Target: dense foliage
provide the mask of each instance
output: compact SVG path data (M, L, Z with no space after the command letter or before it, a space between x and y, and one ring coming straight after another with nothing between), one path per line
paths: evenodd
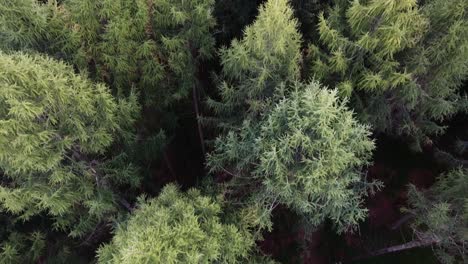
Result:
M139 184L136 174L127 178L104 172L105 163L100 156L118 135L122 135L132 121L132 112L139 108L132 102L123 101L117 102L111 95L105 85L92 83L84 76L76 75L70 66L43 56L18 53L9 55L0 52L1 96L0 121L1 125L0 154L0 167L2 171L2 185L0 189L0 203L3 212L7 212L19 220L26 221L39 214L45 213L53 219L53 229L69 232L71 236L81 236L93 229L95 225L117 210L112 185L117 184L129 184L135 186Z
M468 48L468 1L462 0L99 0L0 0L0 263L274 263L346 263L368 259L372 264L379 255L419 247L432 247L425 254L443 263L463 263L467 262L468 102L467 98Z
M285 0L269 1L260 7L259 13L253 24L247 27L241 40L234 39L229 48L221 48L220 53L222 72L220 79L219 89L221 101L209 100L209 104L221 119L219 126L239 125L246 116L254 118L269 109L282 95L278 85L282 83L292 82L299 78L300 43L301 37L297 30L297 20L293 18L293 12Z
M355 107L363 120L372 122L376 130L412 139L416 149L430 140L429 136L443 133L446 128L438 123L466 108L466 97L460 95L457 91L467 72L468 38L467 2L463 0L443 1L429 1L425 6L418 6L417 2L412 0L392 1L375 0L371 1L357 1L348 2L340 1L335 5L328 18L322 13L319 17L318 30L320 34L319 45L309 45L310 75L330 85L337 86L343 96L351 96Z
M282 203L307 216L308 221L317 226L329 217L337 225L339 232L351 227L365 218L366 211L361 205L370 187L372 191L380 186L377 182L373 184L366 182L361 172L362 167L368 164L374 145L368 137L370 133L367 127L358 123L345 105L347 101L338 101L336 90L329 91L322 88L316 82L307 85L296 83L291 94L284 98L258 123L247 118L239 129L232 130L226 135L217 139L215 143L215 150L208 156L208 165L215 171L227 171L233 176L232 185L233 192L240 192L249 198L247 204L264 206L268 216L276 203Z
M213 199L201 195L199 191L194 188L182 194L175 185L166 185L157 198L147 201L140 201L139 207L125 225L119 227L111 244L101 248L98 253L100 263L208 263L212 262L227 263L244 263L254 242L251 235L245 230L241 230L233 224L223 224L220 218L221 210L221 205Z
M442 263L454 263L467 261L468 241L467 230L468 232L468 195L466 191L468 187L468 171L465 169L456 169L440 176L438 180L431 189L425 192L418 191L414 186L410 186L409 197L412 208L408 210L415 216L416 220L412 225L416 235L421 239L432 239L437 241L437 248L436 252L437 256Z

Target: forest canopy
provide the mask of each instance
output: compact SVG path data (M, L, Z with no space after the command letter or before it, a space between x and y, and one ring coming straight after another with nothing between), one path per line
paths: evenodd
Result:
M0 263L454 263L468 262L468 0L455 0L57 0L0 0Z

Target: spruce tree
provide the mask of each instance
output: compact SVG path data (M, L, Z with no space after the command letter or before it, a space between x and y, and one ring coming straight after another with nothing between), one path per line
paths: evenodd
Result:
M0 53L0 84L2 88L0 92L0 168L2 173L0 188L0 208L2 212L10 214L15 220L28 221L33 217L47 215L53 222L52 229L65 232L74 237L79 237L93 229L97 223L108 220L109 216L118 211L117 197L113 190L117 185L136 186L139 181L133 170L118 172L106 160L105 152L115 139L129 130L134 118L134 112L139 110L135 100L131 101L114 99L105 85L92 83L82 75L76 75L72 67L44 56L19 53L8 54Z
M454 263L465 263L468 259L468 196L466 191L468 187L468 171L465 169L455 169L440 176L435 184L430 189L425 191L417 190L415 186L411 185L409 191L409 201L411 208L407 209L414 217L415 221L411 224L417 239L424 241L429 241L435 244L435 252L440 261L445 264Z
M466 107L466 99L457 90L466 75L468 64L468 37L467 2L462 0L453 0L447 1L431 0L420 6L416 1L408 0L395 1L385 0L356 1L351 2L338 1L326 19L322 13L319 18L318 29L320 40L317 45L311 44L308 49L308 64L310 75L329 85L338 87L342 96L351 96L353 108L357 109L361 119L374 125L375 129L393 135L407 137L414 143L415 149L420 149L421 145L430 142L430 136L443 133L446 128L439 123Z
M175 185L170 184L165 187L157 198L149 199L140 199L138 209L134 211L126 223L119 225L112 242L100 248L98 252L99 263L208 263L252 263L249 259L254 243L252 236L248 231L233 224L224 223L221 217L222 213L221 203L214 199L203 195L196 189L191 189L184 193L178 190Z

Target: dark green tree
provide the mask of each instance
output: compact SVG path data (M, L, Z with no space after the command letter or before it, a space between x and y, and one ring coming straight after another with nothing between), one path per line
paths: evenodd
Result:
M430 0L423 5L411 0L392 1L388 0L360 1L356 0L351 2L338 1L326 19L323 14L319 18L318 30L320 37L319 45L310 44L308 51L308 66L310 70L310 76L318 79L329 85L338 87L342 96L351 98L351 104L358 112L361 119L373 123L375 130L409 138L414 142L415 149L420 149L421 145L430 142L430 136L443 133L446 128L439 123L466 107L466 97L458 93L458 88L466 75L468 64L468 37L467 2L462 0L452 0L448 1Z

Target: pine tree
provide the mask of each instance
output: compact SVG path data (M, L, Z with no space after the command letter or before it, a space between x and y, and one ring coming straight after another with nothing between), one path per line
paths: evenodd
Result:
M465 169L456 169L440 176L435 185L426 191L417 190L415 186L411 185L409 191L409 201L411 208L407 209L415 218L412 227L418 240L431 240L435 245L435 252L440 261L445 264L454 263L465 263L468 259L468 196L466 192L468 185L468 171Z
M66 232L73 237L79 237L90 231L98 222L107 221L109 216L118 211L117 198L112 189L118 185L135 186L140 182L134 173L116 171L106 160L105 152L112 142L129 129L134 119L134 112L138 111L136 100L130 101L125 100L116 101L111 95L107 87L101 84L94 84L81 75L76 75L72 67L44 56L15 53L8 55L0 52L0 87L0 167L2 174L0 185L0 210L10 215L19 221L29 221L33 216L47 215L53 222L53 230Z
M323 14L319 17L318 29L320 38L318 45L310 44L308 51L308 65L311 75L329 85L338 87L342 96L351 96L353 108L357 109L361 119L373 123L376 130L394 135L411 138L416 150L423 144L430 141L429 136L443 133L446 128L438 124L466 106L466 99L456 91L466 75L468 64L468 37L467 2L462 0L453 0L447 1L431 0L420 7L414 0L378 0L362 1L356 0L349 3L340 0L331 11L329 17L325 18Z
M283 82L291 82L299 78L300 45L301 37L297 30L297 21L293 17L293 12L286 0L270 0L260 7L259 14L254 23L245 29L243 38L239 40L233 40L229 48L222 48L220 54L222 67L222 73L220 77L219 91L221 99L217 101L209 98L208 103L221 119L220 126L240 125L246 116L257 116L271 106L274 101L281 97L283 91L277 90L279 84Z
M248 230L244 230L233 224L223 223L221 218L222 210L220 202L207 196L203 196L197 189L191 189L185 193L179 191L175 185L170 184L165 187L157 198L146 200L140 198L139 207L126 222L118 227L111 243L100 248L98 252L99 263L225 263L253 263L248 260L254 241Z

